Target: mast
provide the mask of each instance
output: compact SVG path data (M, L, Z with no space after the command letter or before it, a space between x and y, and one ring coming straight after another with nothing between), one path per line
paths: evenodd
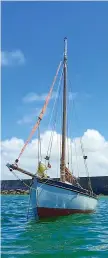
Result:
M64 41L64 79L63 96L63 114L62 131L62 154L61 158L60 175L60 180L63 182L65 182L65 174L66 158L66 123L67 117L66 119L67 107L67 95L66 97L67 89L67 39L65 36Z

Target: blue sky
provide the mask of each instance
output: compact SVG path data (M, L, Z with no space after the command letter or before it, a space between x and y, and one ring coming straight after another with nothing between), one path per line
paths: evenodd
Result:
M79 126L76 122L75 114L70 114L72 121L72 128L74 136L82 135L88 128L98 130L108 140L108 51L108 2L52 2L16 2L6 3L5 1L2 5L2 50L4 54L4 62L2 65L2 139L9 139L14 136L25 140L30 132L31 128L37 117L37 112L42 106L44 102L41 100L42 95L48 92L63 52L63 40L66 35L68 39L68 65L69 69L68 74L69 79L72 83L72 92L77 93L76 104L77 115L79 119ZM41 97L40 99L30 103L24 103L23 98L30 93L34 93ZM47 130L47 125L49 120L50 110L50 104L47 114L42 122L43 130Z

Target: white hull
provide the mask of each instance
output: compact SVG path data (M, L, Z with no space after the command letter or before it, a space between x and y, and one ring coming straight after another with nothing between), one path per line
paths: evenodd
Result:
M37 179L34 179L34 181L30 195L31 199L31 202L34 213L40 217L48 217L64 215L68 215L74 213L85 213L94 211L96 207L97 203L97 199L91 196L84 194L79 193L68 189L63 189L63 188L50 185L37 182Z

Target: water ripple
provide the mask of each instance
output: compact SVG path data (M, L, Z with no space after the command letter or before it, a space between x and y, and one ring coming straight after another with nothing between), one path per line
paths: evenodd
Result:
M27 221L28 200L29 196L15 196L2 196L1 201L2 205L1 216L2 229L1 231L2 253L3 257L20 258L25 254L26 258L39 257L54 257L56 253L56 257L68 257L83 258L87 257L92 258L107 258L108 256L108 197L100 197L99 202L97 209L95 213L86 215L80 214L59 218L55 220L45 221L40 221L37 224L33 217L32 210L30 207L29 216L29 221Z

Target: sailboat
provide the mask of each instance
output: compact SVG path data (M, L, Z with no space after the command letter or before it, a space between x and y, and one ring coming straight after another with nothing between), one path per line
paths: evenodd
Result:
M48 218L53 217L64 216L77 213L88 213L92 212L96 209L97 203L97 196L93 192L91 185L90 177L88 181L88 186L86 190L80 185L78 180L66 165L66 142L67 132L66 128L67 122L67 38L64 38L64 48L63 59L59 65L51 87L41 112L36 123L31 132L20 153L18 158L15 160L14 164L7 163L6 167L8 167L10 171L16 171L16 170L29 176L32 178L32 183L30 189L30 198L33 211L36 218ZM50 162L50 158L47 154L45 158L47 163L47 166L39 160L38 165L37 173L34 174L23 169L18 166L19 160L27 145L30 141L35 131L38 129L44 115L50 99L59 71L62 65L63 71L63 96L62 119L62 142L60 164L60 178L50 178L45 171L51 167ZM83 156L85 162L86 162L87 156Z

